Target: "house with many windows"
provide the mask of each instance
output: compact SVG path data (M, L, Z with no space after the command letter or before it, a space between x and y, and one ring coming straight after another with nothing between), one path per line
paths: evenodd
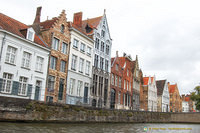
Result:
M85 20L82 21L82 29L86 32L88 36L92 37L94 41L94 47L92 52L93 56L92 69L93 76L92 77L92 85L93 85L90 89L91 106L95 107L104 108L109 108L110 100L109 98L110 94L110 86L111 58L111 54L112 40L109 31L108 22L106 17L105 10L103 16L98 17Z
M0 13L0 96L28 99L43 101L45 100L45 90L47 71L48 65L48 61L50 50L47 44L43 40L40 35L37 34L31 26L28 26L12 18Z
M144 106L145 104L144 109L146 111L151 111L156 112L157 110L157 93L156 80L154 75L154 77L148 76L150 77L143 77L143 84L144 90L143 88L144 93L143 91L144 97L143 96L144 100Z
M156 81L157 91L157 99L158 97L157 110L159 112L168 112L170 111L170 107L169 102L170 101L169 96L169 92L167 80L158 80Z
M66 103L69 104L76 104L74 105L81 104L85 104L89 105L90 103L89 97L90 95L90 87L92 83L92 72L93 52L93 48L94 42L92 38L88 36L86 32L82 29L82 12L74 13L74 17L73 22L69 22L71 38L71 42L69 58L68 72L67 83L67 96Z
M70 38L69 25L68 26L66 15L64 9L59 16L46 21L40 22L41 8L42 7L38 7L36 13L35 19L33 25L34 28L37 33L41 35L44 40L49 46L51 49L51 53L49 59L49 65L48 72L46 89L45 98L47 102L53 102L66 103L66 89L67 83L66 78L67 80L68 64L68 59L70 42Z

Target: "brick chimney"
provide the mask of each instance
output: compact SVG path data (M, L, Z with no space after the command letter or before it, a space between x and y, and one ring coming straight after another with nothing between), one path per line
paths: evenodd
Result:
M118 57L118 51L116 51L116 57Z
M82 12L77 12L79 13L74 13L73 24L74 24L79 27L82 27Z
M42 7L37 7L36 16L35 17L34 24L37 24L35 23L39 24L40 22L41 11Z

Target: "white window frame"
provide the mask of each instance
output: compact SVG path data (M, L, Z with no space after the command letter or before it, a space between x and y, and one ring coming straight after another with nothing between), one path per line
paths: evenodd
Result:
M73 93L74 88L75 84L75 79L71 78L70 79L69 90L69 94L72 95Z
M56 70L57 60L57 58L53 56L51 56L50 59L50 67L51 69Z
M72 56L71 69L75 71L76 71L77 56L76 55L72 55Z
M80 96L80 93L83 86L83 81L78 80L77 89L77 96Z
M30 68L31 58L31 53L25 52L24 50L23 54L22 63L22 67L26 68Z
M63 54L67 54L68 44L64 42L62 42L62 47L61 51Z
M43 58L39 56L37 56L36 61L36 71L41 72L43 71L43 66L44 58Z
M6 57L5 61L6 63L15 64L16 56L17 52L17 48L10 46L7 47Z
M60 40L58 38L54 37L53 36L52 49L57 50L59 50L59 44Z
M7 73L3 73L3 80L1 92L6 93L11 93L12 87L13 74Z
M66 71L66 61L62 60L61 59L60 67L60 71L65 73Z
M87 47L87 55L91 56L89 55L91 55L92 48L88 46Z
M83 43L81 43L80 47L80 51L84 53L85 53L85 49L86 45Z
M28 82L28 78L26 77L20 76L19 79L19 84L18 95L26 96L27 94Z
M78 45L79 41L76 39L74 39L73 42L73 48L74 48L78 49Z
M79 60L79 72L82 73L83 73L84 67L84 60L85 59L81 58Z
M90 68L90 62L88 61L86 61L86 67L85 74L89 76Z

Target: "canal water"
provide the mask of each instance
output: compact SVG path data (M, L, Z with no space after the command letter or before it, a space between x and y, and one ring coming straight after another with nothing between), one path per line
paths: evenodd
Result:
M168 132L177 133L200 133L200 124L171 124L145 123L147 124L142 123L138 124L128 123L122 123L118 124L112 123L99 123L77 124L73 124L47 123L12 123L0 122L0 133L170 133Z

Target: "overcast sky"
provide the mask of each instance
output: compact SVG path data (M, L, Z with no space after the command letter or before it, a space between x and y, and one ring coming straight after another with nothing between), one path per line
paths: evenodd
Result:
M200 0L1 0L0 8L0 12L18 20L26 24L32 24L35 16L36 9L38 6L42 6L42 17L41 15L42 22L48 18L57 17L63 9L65 10L69 21L72 21L73 17L73 13L81 11L83 12L83 19L84 19L102 16L105 8L108 21L110 33L113 40L112 51L112 56L115 56L115 52L117 49L122 57L123 51L131 55L135 60L135 56L138 55L139 65L143 72L144 76L155 75L157 80L166 79L172 84L177 83L179 88L180 94L186 94L193 90L194 87L200 83Z

